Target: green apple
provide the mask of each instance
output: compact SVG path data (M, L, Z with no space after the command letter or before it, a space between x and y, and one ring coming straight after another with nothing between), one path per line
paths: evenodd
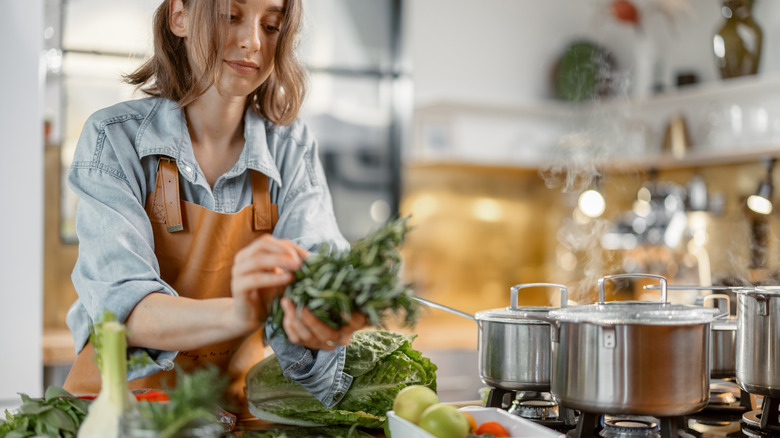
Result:
M439 403L427 408L420 417L418 424L420 427L438 438L466 438L469 433L469 426L467 418L454 406L449 404Z
M422 413L430 406L439 403L439 399L437 394L433 390L426 386L420 385L412 385L404 388L396 395L393 404L393 409L396 415L413 423L417 424Z

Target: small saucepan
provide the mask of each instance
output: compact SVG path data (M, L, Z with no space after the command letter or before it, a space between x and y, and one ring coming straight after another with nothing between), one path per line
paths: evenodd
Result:
M553 287L561 289L561 307L565 307L568 300L568 292L566 286L550 283L530 283L514 285L510 290L510 307L477 312L474 316L469 314L419 297L414 298L423 304L473 320L478 324L478 346L480 377L487 386L513 391L550 391L551 351L550 324L544 321L527 319L528 314L533 314L543 317L555 307L539 306L518 307L518 292L522 289L537 287Z
M723 307L718 306L722 313L716 315L711 325L710 346L710 374L712 378L732 378L736 376L736 354L737 332L737 316L730 316L730 297L725 294L713 294L704 297L703 304L711 300L722 300L725 304L725 312Z

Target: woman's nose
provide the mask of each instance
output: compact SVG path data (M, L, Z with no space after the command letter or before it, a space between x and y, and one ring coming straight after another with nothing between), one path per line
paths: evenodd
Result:
M243 49L247 49L251 51L258 51L261 46L261 24L257 21L251 23L247 23L243 28L241 34L241 46Z

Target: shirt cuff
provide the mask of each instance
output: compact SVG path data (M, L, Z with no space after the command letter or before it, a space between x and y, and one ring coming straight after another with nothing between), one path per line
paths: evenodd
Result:
M327 408L332 408L341 401L352 383L353 377L343 371L346 358L346 346L340 346L332 351L320 350L311 350L299 345L292 344L283 333L276 333L276 327L269 322L266 326L266 333L269 333L269 344L273 350L279 362L284 374L288 379L301 385Z
M127 380L130 381L149 376L159 371L168 371L174 368L174 359L178 353L177 351L168 351L130 347L128 350L128 355L131 355L137 352L146 352L152 360L154 362L129 370L128 369Z

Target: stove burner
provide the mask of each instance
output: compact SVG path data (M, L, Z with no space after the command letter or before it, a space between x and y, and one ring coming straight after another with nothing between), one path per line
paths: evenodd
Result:
M528 419L537 419L541 420L558 418L558 405L554 401L548 400L515 400L510 408L509 413Z
M780 399L772 397L765 397L762 406L761 410L750 411L743 414L742 419L747 429L763 432L772 432L776 433L780 432L780 419L777 417L780 409Z
M626 438L641 437L660 438L660 428L657 422L650 420L652 419L626 417L628 418L605 418L603 427L598 436L609 438Z
M729 406L735 403L737 400L736 396L730 391L726 389L711 389L709 399L708 406Z
M693 437L685 430L683 417L661 417L657 418L644 416L607 416L600 414L581 412L577 420L576 429L570 431L565 435L569 438L596 438L600 437L619 438L670 438Z

